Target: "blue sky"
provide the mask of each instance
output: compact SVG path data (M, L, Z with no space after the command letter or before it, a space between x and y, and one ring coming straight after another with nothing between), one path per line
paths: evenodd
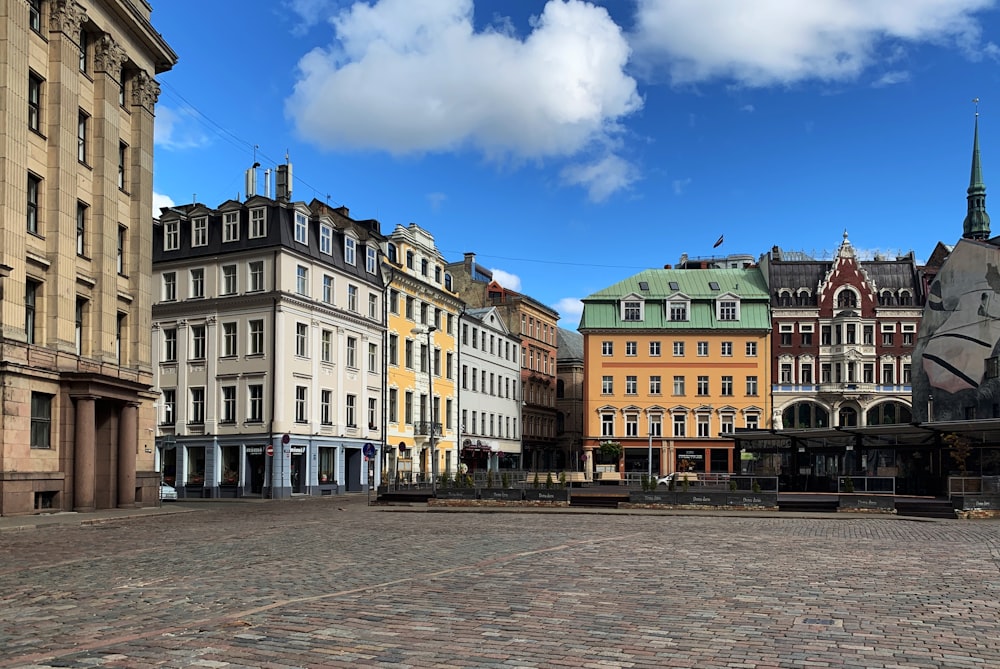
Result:
M1000 79L1000 0L608 0L600 3L575 0L246 0L236 3L153 0L153 23L180 56L175 69L160 76L154 186L156 206L244 197L244 172L256 160L271 169L289 156L295 177L293 198L348 206L354 218L378 218L384 233L413 221L429 231L449 262L470 251L505 284L559 310L562 327L576 329L582 298L647 268L676 263L681 254L708 256L721 235L726 241L714 252L762 254L775 245L820 256L834 252L845 231L862 252L908 253L924 260L939 240L952 243L962 234L975 108L971 99L979 97L980 133L988 211L1000 212L1000 194L991 207L991 185L1000 188L1000 97L990 98Z

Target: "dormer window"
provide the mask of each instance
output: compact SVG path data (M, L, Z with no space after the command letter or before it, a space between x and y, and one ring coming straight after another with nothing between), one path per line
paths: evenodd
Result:
M349 266L356 266L356 240L350 237L345 237L344 258L345 263Z
M838 294L837 303L838 308L857 308L857 296L851 289L844 289Z
M623 321L630 322L641 322L643 319L643 302L638 300L624 300L621 304L621 316Z
M306 244L308 240L307 232L308 226L307 227L308 221L307 216L301 212L295 212L294 236L295 242L302 244Z
M179 241L180 237L179 232L179 221L169 221L164 223L164 251L177 250L179 247Z
M671 301L669 304L669 321L688 321L688 303L684 301Z
M321 223L320 228L319 246L321 254L332 255L333 226L327 223Z
M709 285L710 290L715 291L719 291L720 289L719 283L715 281L711 281L710 280Z
M377 249L373 246L366 246L366 271L374 275L377 271L378 266L377 257Z
M779 292L779 306L786 307L792 306L792 296L789 290L783 290Z
M717 318L721 321L739 321L739 301L732 299L723 299L717 301Z
M669 281L668 284L671 291L678 291L679 289L679 283L675 281Z
M199 217L192 220L192 246L197 247L206 246L208 243L208 217Z

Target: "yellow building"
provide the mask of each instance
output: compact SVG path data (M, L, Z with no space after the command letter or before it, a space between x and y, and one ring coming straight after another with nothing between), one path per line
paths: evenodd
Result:
M456 381L458 316L465 306L454 291L450 275L430 233L411 222L407 227L398 225L387 239L386 246L388 295L386 445L386 475L401 480L426 481L433 475L454 475L459 461L457 453L457 388Z
M734 452L731 434L736 429L756 429L770 427L770 354L768 288L758 267L742 269L677 269L647 270L585 298L579 330L584 338L584 447L587 471L612 467L621 472L663 474L683 469L698 472L739 472L739 455ZM621 446L620 456L613 457L614 445Z

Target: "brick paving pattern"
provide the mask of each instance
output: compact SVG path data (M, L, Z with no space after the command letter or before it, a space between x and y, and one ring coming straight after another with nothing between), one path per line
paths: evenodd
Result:
M1000 524L994 521L913 522L896 518L835 518L678 516L649 514L418 512L366 507L364 500L309 499L263 504L200 504L193 512L83 525L56 525L0 534L0 667L331 667L654 668L667 667L763 669L842 667L869 668L1000 668Z

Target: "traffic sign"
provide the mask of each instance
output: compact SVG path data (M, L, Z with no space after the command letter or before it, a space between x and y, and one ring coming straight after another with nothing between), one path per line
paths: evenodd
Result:
M267 445L266 450L266 455L271 456L275 455L274 454L274 449L273 445Z
M363 447L363 453L366 458L370 458L374 457L375 453L375 446L371 443L365 443Z

